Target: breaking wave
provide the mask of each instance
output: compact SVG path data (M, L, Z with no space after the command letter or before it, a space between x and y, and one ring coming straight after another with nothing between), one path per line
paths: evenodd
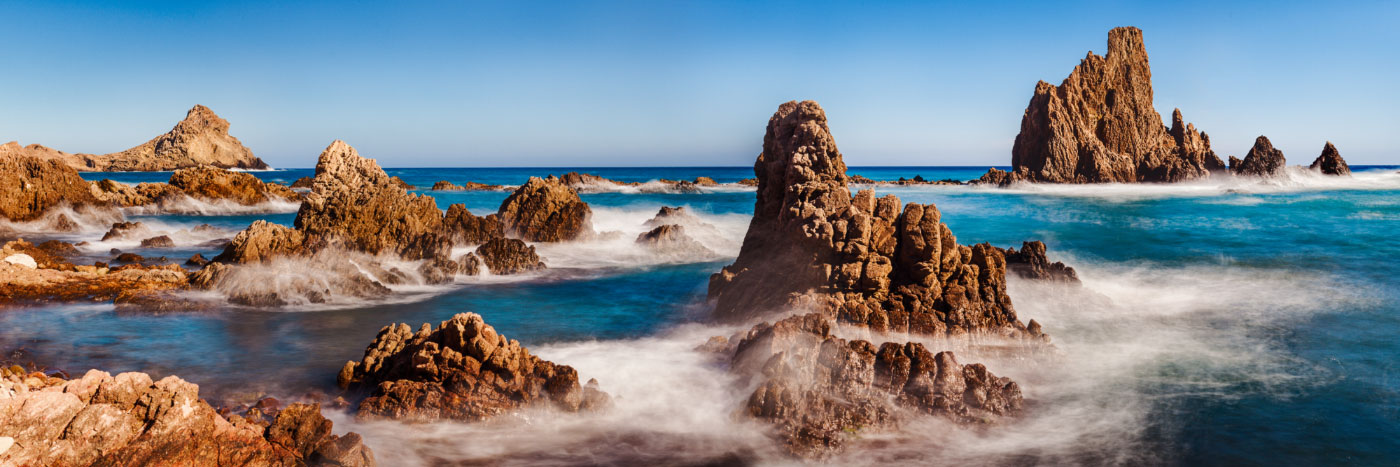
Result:
M1175 183L1043 184L1019 183L1004 189L980 187L974 189L990 193L1046 195L1053 196L1099 198L1117 201L1187 197L1209 197L1233 194L1263 194L1345 190L1358 191L1389 190L1400 189L1400 173L1392 169L1373 169L1354 172L1351 177L1326 175L1300 166L1288 166L1281 176L1269 178L1222 176Z
M289 213L295 212L300 208L301 202L276 197L264 202L252 205L244 205L227 199L215 200L206 200L184 195L163 198L151 205L127 207L122 210L129 215L146 215L177 214L210 216L256 214Z
M704 249L677 247L657 247L638 243L636 238L654 227L647 225L661 205L645 207L594 207L591 222L599 234L592 238L569 242L533 244L549 268L636 268L656 265L716 261L737 256L751 216L744 214L709 214L686 208L694 217L688 221L680 221L686 235L703 245Z

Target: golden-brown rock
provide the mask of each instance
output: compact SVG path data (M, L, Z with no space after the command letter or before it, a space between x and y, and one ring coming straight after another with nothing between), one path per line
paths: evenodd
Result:
M168 132L156 137L145 143L121 152L100 155L88 154L71 154L51 150L49 157L62 162L79 171L170 171L178 169L206 165L224 168L267 169L268 165L259 159L236 138L228 134L229 123L204 105L196 105L187 112L187 116Z
M298 200L301 196L289 187L274 183L265 183L255 176L247 173L231 171L211 166L199 166L191 168L176 170L169 179L169 184L190 196L210 200L230 200L243 205L252 205L275 200Z
M93 195L88 183L80 177L76 171L56 161L15 154L0 154L0 218L16 221L28 221L37 219L50 209L63 205L78 207L85 206L106 205Z
M505 235L533 242L554 242L574 240L594 234L590 221L591 208L579 198L578 193L558 178L552 176L545 179L533 177L503 201L498 211Z

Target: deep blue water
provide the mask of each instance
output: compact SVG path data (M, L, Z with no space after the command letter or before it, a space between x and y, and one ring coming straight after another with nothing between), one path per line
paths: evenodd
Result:
M935 203L960 242L1016 246L1025 240L1044 240L1053 256L1078 268L1087 288L1111 299L1108 304L1013 280L1010 293L1022 318L1040 321L1066 355L1063 366L1025 365L978 355L961 355L1017 379L1036 409L1019 425L978 435L971 441L931 439L924 452L965 453L970 463L1064 462L1202 465L1394 465L1400 450L1400 256L1400 173L1391 167L1358 167L1355 179L1296 176L1284 183L1226 182L1137 186L1058 186L1005 190L962 187L884 188L907 202ZM365 304L323 311L229 309L204 313L117 313L109 305L53 306L0 312L0 348L25 348L34 359L76 372L90 368L178 375L201 384L207 396L237 400L267 394L291 398L309 391L334 392L334 375L346 360L357 359L381 327L392 322L435 323L461 311L476 311L504 334L569 365L635 403L658 393L649 372L625 373L626 362L648 361L652 347L687 349L697 343L668 341L703 320L705 282L730 259L652 262L632 251L584 246L541 247L542 256L561 273L514 282L471 282L399 303ZM627 230L664 205L686 205L733 236L740 236L753 202L753 191L729 188L698 194L595 193L582 195L597 211L595 224ZM387 169L423 189L438 180L518 185L529 176L578 170L625 181L711 177L724 184L753 175L745 168ZM876 167L849 170L873 178L976 179L987 167ZM146 216L137 218L176 227L209 223L232 232L259 218L290 224L294 213L215 216ZM422 192L436 198L440 207L463 202L474 212L493 212L507 192ZM396 432L363 427L372 446L393 463L423 462L397 446ZM130 182L165 180L169 173L84 174ZM254 172L262 179L291 182L311 169ZM218 249L184 245L163 255L216 254ZM513 447L509 436L491 432L487 442ZM697 424L691 439L720 436ZM458 438L462 454L484 446ZM854 459L862 464L879 458L879 449Z

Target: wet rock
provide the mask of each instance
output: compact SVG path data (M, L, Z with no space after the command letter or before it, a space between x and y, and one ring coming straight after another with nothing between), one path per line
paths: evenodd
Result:
M1281 175L1286 165L1286 160L1282 152L1274 148L1268 138L1261 135L1256 140L1254 144L1243 160L1230 157L1230 171L1238 175L1265 177Z
M122 253L114 259L117 263L118 262L137 264L141 263L145 261L144 257L138 254L132 253Z
M167 235L161 235L159 236L153 237L141 240L140 245L143 248L173 248L175 245L172 239Z
M246 229L238 233L222 252L212 260L216 262L238 264L264 262L278 256L289 256L302 254L305 237L301 231L263 220L256 220Z
M686 234L683 226L676 224L665 224L656 227L650 231L639 234L634 242L654 249L693 256L716 256L714 252Z
M737 345L730 369L757 386L742 410L745 415L775 424L775 434L794 455L820 459L841 450L847 440L896 428L910 412L940 416L959 424L983 424L1020 413L1024 402L1018 385L1007 378L996 377L980 364L960 365L951 352L932 353L919 343L886 342L878 346L863 340L848 341L831 335L832 322L821 314L811 313L753 327Z
M55 240L47 241L38 245L34 245L22 239L4 243L0 248L0 257L7 258L14 255L21 255L29 258L36 268L69 271L75 270L75 265L69 262L64 256L76 254L76 249L70 244ZM29 264L29 261L23 261L24 264Z
M1026 180L1026 176L1018 172L1009 172L994 168L990 168L987 173L981 176L975 183L979 184L994 185L1004 187Z
M1208 135L1185 123L1179 109L1173 111L1171 128L1166 127L1154 106L1150 67L1141 29L1121 26L1109 32L1107 53L1103 57L1090 52L1059 86L1039 81L1022 119L1021 128L1013 147L1012 172L1029 181L1061 183L1146 182L1171 182L1206 177L1213 171L1224 170L1224 165L1211 149ZM991 181L1001 184L1007 180L1005 176L989 174Z
M338 436L331 433L331 422L322 417L318 405L294 404L280 411L271 427L242 423L241 417L226 418L199 397L198 386L172 376L156 381L144 373L123 373L115 376L93 369L80 378L17 393L0 401L0 431L17 441L2 454L8 465L314 465L375 466L373 455L356 434ZM0 379L0 386L13 386L18 383Z
M443 229L454 244L472 245L481 244L491 239L504 236L499 215L491 214L481 217L474 215L461 204L452 204L448 209L443 218Z
M1333 144L1329 141L1325 145L1319 157L1310 164L1310 169L1319 171L1324 174L1331 175L1339 175L1350 176L1351 172L1347 163L1341 156Z
M492 274L506 275L542 269L546 267L537 254L534 247L528 245L521 240L496 237L483 244L476 250L475 254Z
M290 186L290 188L297 189L303 189L301 188L309 189L313 187L313 177L307 176L306 177L302 177L294 181Z
M30 221L38 219L48 210L64 205L75 206L100 206L106 204L93 196L88 183L80 177L76 171L55 160L43 160L29 156L0 152L0 218L15 221Z
M568 412L592 409L606 404L607 395L593 388L580 386L577 373L572 367L552 363L534 356L517 342L500 335L476 313L461 313L433 328L426 323L415 333L405 324L385 326L367 349L362 360L347 362L337 378L340 387L368 392L368 397L359 403L356 416L363 419L385 418L423 420L449 419L475 421L533 406L545 406Z
M847 183L845 165L828 128L825 113L814 101L784 103L770 120L755 171L759 181L753 217L736 261L711 277L708 297L715 302L715 317L725 321L744 321L773 312L803 307L838 317L840 321L881 331L936 335L993 334L1039 342L1046 338L1031 334L1018 318L1006 291L1006 261L1002 251L987 244L960 246L933 204L910 203L903 206L893 194L877 199L871 189L851 196Z
M1080 281L1074 269L1061 262L1050 262L1046 255L1046 246L1040 241L1023 242L1022 250L1018 251L1014 248L1003 249L1008 270L1023 278L1035 280L1062 282L1079 284Z
M450 245L441 233L442 215L432 198L408 193L381 169L374 160L360 157L353 147L337 139L318 158L313 190L307 195L296 217L295 225L305 236L305 240L314 250L333 244L370 254L393 253L408 259L423 259L446 256Z
M679 207L673 207L663 206L653 218L643 224L647 227L657 227L669 224L676 224L680 225L701 223L700 219L683 206Z
M752 186L756 187L758 184L757 178L745 178L747 179L742 179L736 182L737 184L745 186Z
M559 179L551 176L545 179L533 177L504 200L498 211L503 230L509 236L533 242L556 242L573 240L594 234L590 223L591 209L579 197L577 192Z
M712 178L703 176L699 176L692 181L693 185L704 187L709 187L718 186L718 183Z
M195 254L185 261L185 264L190 266L201 267L207 265L210 261L204 257L200 254Z
M140 222L119 222L113 224L109 231L104 234L101 240L104 241L136 238L152 234L154 232Z
M264 182L252 174L237 172L210 166L201 166L176 170L169 179L169 184L190 196L208 200L229 200L242 205L254 205L274 200L299 200L301 195L290 188L279 184Z

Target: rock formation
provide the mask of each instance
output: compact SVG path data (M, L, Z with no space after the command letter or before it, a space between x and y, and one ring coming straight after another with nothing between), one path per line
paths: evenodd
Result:
M1264 177L1269 177L1281 174L1286 166L1286 160L1282 152L1274 148L1268 138L1261 135L1256 140L1253 146L1242 161L1232 156L1230 160L1230 171L1237 175L1242 175Z
M445 180L437 182L431 187L431 190L436 191L460 191L465 190L465 186L457 185Z
M238 233L222 252L211 261L217 262L239 264L264 262L278 256L290 256L302 253L305 237L302 231L262 220L256 220L246 229Z
M290 188L297 189L311 189L314 185L314 179L310 176L305 176L307 177L302 177L294 181L290 186Z
M506 235L532 242L554 242L574 240L594 234L590 223L591 209L579 198L578 193L558 178L552 176L545 179L533 177L504 200L499 209L500 222Z
M1184 122L1179 109L1173 111L1171 127L1165 126L1153 103L1150 68L1141 30L1129 26L1109 31L1106 56L1090 53L1059 86L1040 81L1026 110L1013 148L1012 171L1017 177L1036 182L1073 183L1136 182L1170 182L1206 177L1210 172L1224 170L1224 165L1211 149L1208 136Z
M694 239L685 233L685 227L678 224L662 224L647 232L642 233L636 238L635 243L666 252L682 254L689 257L700 256L716 256L715 252Z
M494 213L481 217L474 215L461 204L453 204L448 207L443 219L444 231L455 244L473 245L482 244L493 238L503 237L503 233L499 215Z
M40 302L101 301L114 300L119 303L185 287L187 280L186 272L177 265L145 266L134 264L111 268L101 263L93 265L75 265L55 252L58 247L48 242L37 247L23 240L15 240L0 246L0 259L21 254L33 259L33 267L0 261L0 304Z
M1019 415L1023 403L1020 388L1008 378L999 378L980 364L960 365L952 352L931 353L921 344L887 342L878 346L863 340L848 341L831 335L832 321L818 313L790 317L773 324L764 323L753 327L738 344L730 365L733 371L758 384L742 410L746 415L773 423L778 437L793 455L818 459L840 451L848 439L895 428L911 414L938 415L960 424L986 424L1004 416Z
M535 251L535 247L527 245L522 240L497 237L489 240L483 244L476 250L475 254L492 274L505 275L544 269L545 265Z
M507 188L502 185L495 185L469 181L462 185L458 185L446 180L443 180L435 183L431 189L435 191L501 191Z
M828 128L824 112L816 102L785 102L770 119L755 169L759 181L753 218L736 262L711 277L708 297L716 302L716 317L726 321L745 321L769 312L805 307L837 316L841 321L884 331L937 335L973 333L997 334L1015 338L1044 339L1019 321L1006 291L1006 261L1002 251L987 244L960 246L934 206L910 203L900 213L900 201L892 195L876 199L872 190L863 190L853 197L847 185L844 163Z
M1046 246L1040 241L1023 242L1023 247L1019 252L1014 248L1007 248L1004 253L1008 270L1023 278L1037 280L1079 284L1080 281L1075 270L1061 262L1050 262L1046 255Z
M357 417L371 419L384 418L423 420L448 419L476 421L532 406L548 406L569 412L596 408L606 404L607 395L597 390L596 381L580 387L577 373L572 367L551 363L532 355L516 341L501 336L476 313L461 313L433 328L425 323L415 334L406 323L384 327L359 362L348 361L338 376L338 384L344 388L368 392L368 397L359 403Z
M31 221L39 218L48 210L65 204L76 207L101 205L105 204L93 196L88 183L80 177L76 171L56 161L39 159L20 155L0 154L0 218L16 221Z
M374 455L355 432L342 436L331 434L332 423L321 415L318 405L294 404L274 414L269 421L251 421L235 415L225 418L199 397L199 387L172 375L156 382L146 373L123 373L115 376L93 369L81 378L66 381L37 372L19 376L12 374L0 381L0 432L15 442L0 453L0 464L64 466L108 465L180 465L375 466Z
M172 130L143 144L121 152L101 155L85 154L71 154L53 150L32 144L24 149L30 154L59 161L78 171L167 171L204 165L226 168L255 169L267 169L268 165L256 157L234 137L228 134L229 122L219 117L205 106L197 105L187 113L186 118L175 125Z
M235 172L211 166L198 167L176 170L169 179L169 184L190 196L212 200L227 199L243 205L253 205L276 199L291 200L299 200L301 196L286 186L274 183L267 183L248 173Z
M1325 145L1319 157L1312 162L1310 169L1319 171L1323 174L1349 176L1351 172L1347 163L1341 156L1333 144L1329 140Z

